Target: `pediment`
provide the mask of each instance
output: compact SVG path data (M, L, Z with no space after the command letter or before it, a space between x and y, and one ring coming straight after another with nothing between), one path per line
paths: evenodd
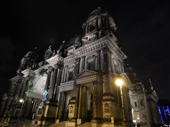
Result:
M98 74L97 72L89 70L83 70L82 72L75 77L75 79L78 79L87 77Z

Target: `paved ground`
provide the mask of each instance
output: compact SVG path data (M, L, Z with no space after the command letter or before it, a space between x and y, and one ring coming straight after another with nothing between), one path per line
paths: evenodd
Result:
M32 125L31 126L31 122L33 121L29 120L23 120L18 123L18 127L37 127ZM61 122L58 124L53 124L48 127L65 127L65 122ZM91 127L91 123L89 122L87 122L83 124L78 127ZM122 127L124 126L118 125L112 125L110 124L103 127ZM10 125L7 127L16 127L16 123L12 124L8 124Z

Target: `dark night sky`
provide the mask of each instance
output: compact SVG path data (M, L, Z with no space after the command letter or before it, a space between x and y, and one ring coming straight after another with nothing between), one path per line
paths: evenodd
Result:
M101 2L99 1L85 0L87 1L79 0L78 1L72 0L20 0L5 0L0 2L0 96L9 89L8 80L14 76L21 59L27 52L31 50L35 51L35 47L39 48L36 51L42 56L49 45L52 45L52 49L56 50L63 40L68 41L77 34L82 34L82 24L88 17L91 12L99 6L103 9L108 11L115 21L118 28L117 31L117 38L122 47L123 52L127 55L127 60L124 61L129 64L136 72L140 80L146 85L148 85L148 79L151 78L155 90L160 98L170 99L170 60L170 43L170 1L168 0L110 0Z

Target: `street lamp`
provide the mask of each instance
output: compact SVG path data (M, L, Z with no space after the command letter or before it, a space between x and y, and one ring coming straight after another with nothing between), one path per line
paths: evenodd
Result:
M125 124L125 118L124 105L123 96L122 87L123 83L122 79L117 79L116 81L116 85L120 86L121 100L122 104L122 108L123 120L123 124Z
M19 99L19 101L22 105L21 106L20 113L19 111L18 118L16 123L16 127L17 127L19 122L19 119L21 112L24 102L24 99Z

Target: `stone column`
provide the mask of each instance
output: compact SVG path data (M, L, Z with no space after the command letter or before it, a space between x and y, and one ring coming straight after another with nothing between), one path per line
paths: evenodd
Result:
M50 83L50 79L51 75L52 67L49 67L48 70L48 74L45 86L45 89L44 90L48 91L49 83Z
M64 75L64 82L66 82L67 78L67 66L63 67L65 68Z
M116 73L114 63L114 59L112 57L111 61L112 65L112 72L115 73Z
M80 63L79 74L83 69L83 57L81 57L80 59Z
M28 76L26 78L26 87L25 91L28 91L30 78L32 77Z
M103 57L103 51L101 49L100 55L101 53L100 57L101 61L100 62L100 68L102 72L103 70L103 59L104 55Z
M83 56L82 59L83 59L82 64L82 70L86 69L85 68L85 56Z
M57 72L58 71L58 67L57 67L55 68L54 68L51 74L50 83L48 93L48 100L51 101L52 101L53 97L55 84Z
M68 80L69 72L67 67L65 77L65 82L69 81Z
M63 66L62 70L61 83L63 83L64 74L65 68Z
M53 97L56 102L58 102L58 87L60 83L61 80L62 68L61 66L59 69L58 67L58 72L57 73L55 86L54 93L54 97Z
M83 68L87 70L88 68L87 69L88 65L87 56L85 59L85 68Z
M74 76L73 74L73 78L74 77L78 75L80 66L80 59L82 58L77 58L75 61Z
M56 82L54 92L54 99L57 103L58 101L58 95L59 93L58 94L59 90L58 87L61 81L62 76L61 78L62 75L62 72L63 68L62 70L63 67L59 65L58 70L58 72L56 78Z
M53 90L53 96L54 94L53 98L55 98L55 94L56 95L59 82L61 79L62 74L61 76L62 70L62 68L58 68L56 72L55 81L55 86Z
M100 71L101 70L101 66L100 59L101 61L100 53L101 55L101 50L98 50L97 53L97 65L96 63L97 67L97 70Z
M80 85L79 94L79 98L78 111L78 118L82 117L81 116L81 99L82 89L82 85Z
M60 102L59 106L60 104L59 108L58 112L59 110L58 115L58 119L61 119L62 118L62 114L64 105L65 98L64 100L64 92L61 92L63 93L59 93L61 94L60 97Z
M98 112L97 107L97 93L96 92L97 88L96 90L97 84L96 82L93 82L93 114L92 119L95 119L97 116L97 110Z
M87 119L87 90L86 86L82 85L81 92L81 113L80 111L81 115L82 116L80 116L82 120L83 121Z
M26 78L23 84L22 92L21 93L20 98L24 98L23 97L26 91L27 82Z

